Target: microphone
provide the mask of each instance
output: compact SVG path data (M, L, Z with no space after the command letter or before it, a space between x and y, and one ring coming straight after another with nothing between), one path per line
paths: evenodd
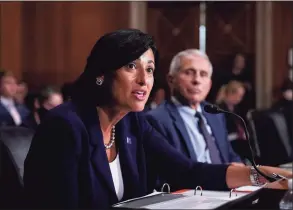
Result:
M250 139L248 130L245 122L243 118L240 116L232 112L226 111L222 109L215 105L211 104L208 104L204 106L204 109L207 113L214 114L224 113L233 115L240 119L244 127L246 137L248 141L248 143L252 157L252 160L250 160L254 168L261 176L265 177L268 181L273 182L284 178L283 176L273 173L272 176L267 175L263 173L263 172L259 170L255 162L255 156L256 156L253 149L252 148L251 143L251 139Z

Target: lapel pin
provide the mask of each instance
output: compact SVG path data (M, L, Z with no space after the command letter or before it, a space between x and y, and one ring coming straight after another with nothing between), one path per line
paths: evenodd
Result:
M131 138L128 137L126 138L127 144L131 144L132 143Z

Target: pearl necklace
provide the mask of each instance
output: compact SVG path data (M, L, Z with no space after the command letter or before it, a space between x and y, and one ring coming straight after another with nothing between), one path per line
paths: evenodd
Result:
M104 145L106 149L110 149L113 145L115 141L115 126L113 126L112 129L111 133L110 142L108 144L104 144Z

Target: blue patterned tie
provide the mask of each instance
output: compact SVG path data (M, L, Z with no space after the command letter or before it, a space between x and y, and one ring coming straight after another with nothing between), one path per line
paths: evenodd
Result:
M198 112L196 112L195 117L199 118L198 119L198 125L200 133L202 134L206 143L206 146L209 151L212 164L220 164L222 163L219 151L213 138L209 133L206 127L203 119L200 113Z

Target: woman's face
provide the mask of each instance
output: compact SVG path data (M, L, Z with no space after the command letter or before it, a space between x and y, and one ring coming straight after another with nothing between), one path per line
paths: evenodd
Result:
M241 54L237 54L234 61L234 66L239 69L244 69L245 67L245 57Z
M143 111L154 83L154 77L155 63L153 51L149 49L136 60L133 61L121 68L116 71L115 76L113 83L112 90L113 98L115 103L119 109L126 111L131 111L136 112Z
M245 94L245 89L242 87L238 87L236 92L235 93L231 93L227 98L229 102L233 105L235 105L239 104L242 100Z

